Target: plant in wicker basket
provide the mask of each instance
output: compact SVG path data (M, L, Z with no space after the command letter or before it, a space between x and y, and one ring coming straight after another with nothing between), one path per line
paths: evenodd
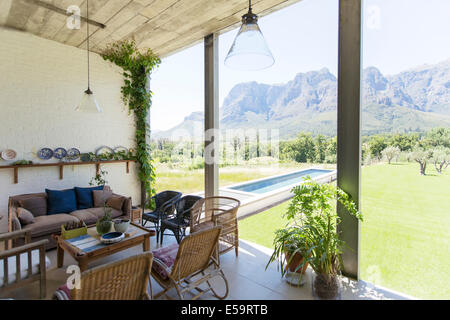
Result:
M112 209L108 207L105 206L104 209L105 215L101 218L97 220L96 227L97 233L101 235L110 232L111 228L112 228L113 222L111 217L111 213Z

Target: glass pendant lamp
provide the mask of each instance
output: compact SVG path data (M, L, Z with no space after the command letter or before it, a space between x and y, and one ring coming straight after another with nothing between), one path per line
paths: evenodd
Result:
M97 102L93 93L90 88L90 64L89 31L89 21L88 23L89 15L89 0L86 1L87 11L87 19L86 23L87 27L87 50L88 72L88 87L86 91L84 91L81 101L75 109L77 111L92 113L98 113L102 112L101 108Z
M265 69L273 65L275 61L271 52L257 23L258 18L257 15L252 13L251 0L249 0L249 9L248 13L242 16L242 25L224 61L225 65L231 68L235 69L252 71Z

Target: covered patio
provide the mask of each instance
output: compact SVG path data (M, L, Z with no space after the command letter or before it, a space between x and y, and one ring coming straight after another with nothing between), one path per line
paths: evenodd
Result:
M3 147L16 149L19 158L26 159L43 147L65 147L80 146L86 152L103 145L134 147L135 122L124 107L120 96L123 79L119 68L104 61L100 55L110 43L133 39L141 50L149 48L161 59L198 43L204 42L205 131L219 129L218 74L219 70L218 35L237 27L248 8L248 1L244 0L90 0L89 18L84 14L85 0L42 1L38 0L3 0L0 4L1 73L2 94L0 101L2 116L0 131ZM361 30L362 0L339 0L339 49L338 104L337 185L347 192L359 207L361 170L360 112L361 68ZM229 299L313 299L311 285L312 271L308 269L304 286L300 288L291 286L282 279L274 263L265 271L265 267L272 251L256 244L240 240L239 258L231 252L221 256L221 263L230 285ZM1 232L7 232L11 227L8 223L8 199L10 195L41 192L46 188L63 189L86 183L99 170L100 166L73 166L58 175L51 166L14 171L14 180L11 170L0 170L0 192ZM342 299L408 299L409 297L369 284L359 279L359 221L349 215L344 207L338 206L338 213L343 221L340 226L341 238L349 245L343 254ZM145 202L146 187L138 180L138 171L133 164L127 162L126 173L122 165L104 164L110 172L108 178L114 192L132 197L133 205L141 205ZM102 103L103 114L87 115L73 112L84 89L86 76L85 59L87 39L84 27L87 22L90 28L91 65L93 89ZM204 143L211 151L205 158L205 197L219 196L219 167L213 156L219 151L218 140L207 134ZM74 263L69 256L62 268L56 268L56 249L46 252L51 262L47 275L47 299L51 298L53 293L66 279L66 267ZM253 0L253 12L262 17L301 0ZM33 299L38 296L39 284L33 283L15 290L12 297L18 299ZM96 262L93 266L102 264L142 252L141 247L123 251ZM67 28L76 11L67 11L70 6L81 7L81 28ZM151 249L157 248L156 241L151 238ZM151 78L146 82L151 89Z

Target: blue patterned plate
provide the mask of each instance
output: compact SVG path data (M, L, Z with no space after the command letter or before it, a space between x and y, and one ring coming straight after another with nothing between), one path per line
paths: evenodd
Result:
M52 150L48 148L41 148L38 153L38 157L43 160L48 160L52 158L54 154Z
M67 151L67 158L70 160L75 160L79 158L81 154L79 150L76 148L72 148Z
M67 153L66 149L59 147L61 148L58 148L53 151L53 155L55 158L60 160L64 158L65 156L66 158Z

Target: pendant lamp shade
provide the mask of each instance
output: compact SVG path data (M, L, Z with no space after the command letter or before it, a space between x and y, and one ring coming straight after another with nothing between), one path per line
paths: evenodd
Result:
M91 90L86 90L83 94L81 101L75 110L87 113L98 113L102 112L102 111L94 95Z
M257 23L257 15L253 14L251 8L251 4L250 2L249 12L242 17L242 25L228 53L224 63L229 67L235 69L252 71L265 69L273 65L275 61L271 52Z
M89 31L89 24L90 23L86 22L87 36L87 56L88 78L88 88L83 94L81 101L74 110L89 113L98 113L102 112L101 108L96 100L94 95L90 88L90 59L89 36L90 38ZM87 19L89 19L89 0L86 1L87 11Z

